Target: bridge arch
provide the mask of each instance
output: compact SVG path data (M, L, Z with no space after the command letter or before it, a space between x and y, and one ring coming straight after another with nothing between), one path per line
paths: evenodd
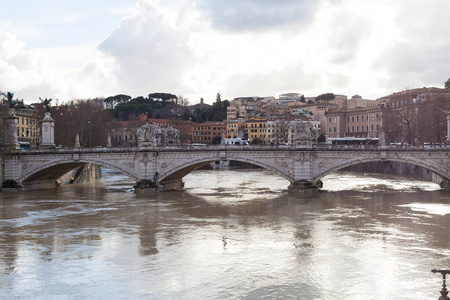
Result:
M91 164L98 165L107 168L113 169L133 179L137 180L137 176L135 172L120 165L114 164L106 161L100 160L78 160L76 161L68 159L70 160L53 160L27 168L25 172L18 178L18 183L25 183L42 180L55 180L74 169L80 167L84 165Z
M417 159L407 159L400 157L394 159L387 158L385 159L363 158L359 158L353 159L343 162L339 162L320 172L313 176L313 182L317 182L327 175L347 167L365 163L386 161L393 162L400 162L418 166L423 168L436 174L446 180L450 180L449 174L440 165L434 164L429 161L425 161Z
M157 181L161 183L165 181L177 180L181 180L185 176L195 170L210 163L221 160L217 158L198 158L198 159L187 161L182 162L174 166L172 166L162 173L157 176ZM275 166L271 164L250 158L246 157L232 156L234 157L227 157L226 160L230 160L253 164L262 168L271 170L284 178L292 183L295 180L286 171Z

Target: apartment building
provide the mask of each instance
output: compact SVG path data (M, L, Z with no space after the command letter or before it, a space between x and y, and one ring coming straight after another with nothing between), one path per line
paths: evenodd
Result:
M381 102L380 100L372 100L364 99L359 95L355 95L353 96L347 100L347 104L345 108L350 110L351 109L361 108L372 107L378 107Z
M320 123L320 127L322 130L322 132L325 132L325 128L327 128L327 120L325 115L328 111L333 110L335 110L339 108L337 104L321 103L317 103L319 104L310 104L304 107L304 110L309 111L312 115L312 119L315 121L319 121Z
M227 126L226 133L226 137L229 138L244 138L245 122L243 119L239 119L235 120L228 120L226 126Z
M191 128L191 143L200 143L211 144L213 143L213 139L217 136L221 137L227 129L227 125L222 122L218 122L209 121L202 123L192 123Z
M288 143L288 134L290 125L290 121L288 120L274 120L272 121L267 121L267 142L270 144Z
M40 135L40 122L38 122L37 115L33 109L16 109L15 113L18 118L17 130L18 140L21 147L34 149L37 147Z
M267 134L267 118L261 117L256 117L246 120L245 127L247 135L247 138L250 143L256 138L258 138L263 141L262 142L267 144L268 143Z
M239 113L238 108L236 105L231 105L227 107L227 120L235 120L239 117Z
M362 138L381 138L383 120L382 115L382 110L378 107L373 108L360 108L352 110L338 110L328 111L326 114L326 134L327 138L357 137Z

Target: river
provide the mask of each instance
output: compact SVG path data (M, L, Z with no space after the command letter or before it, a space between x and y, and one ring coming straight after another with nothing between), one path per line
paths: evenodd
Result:
M430 272L434 268L450 268L450 192L440 190L437 185L394 176L345 173L335 173L324 178L324 188L321 192L301 194L287 191L288 181L267 170L224 169L196 171L185 177L185 190L143 195L136 195L131 187L134 182L121 175L106 169L102 179L92 184L70 185L57 189L0 194L0 264L1 270L0 299L308 299L438 299L443 277Z

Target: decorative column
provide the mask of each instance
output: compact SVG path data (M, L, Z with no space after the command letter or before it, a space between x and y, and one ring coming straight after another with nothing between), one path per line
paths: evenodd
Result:
M41 141L40 148L55 148L54 137L54 121L51 117L51 116L50 112L46 112L44 118L41 122Z
M18 134L17 130L18 126L18 117L17 117L12 109L9 109L6 114L7 115L3 116L4 122L4 133L5 141L4 148L7 149L20 149L20 146L18 142Z
M74 148L77 149L81 147L80 144L79 134L77 132L75 139L75 143Z
M108 132L107 139L107 148L111 148L112 146L111 140L111 136Z

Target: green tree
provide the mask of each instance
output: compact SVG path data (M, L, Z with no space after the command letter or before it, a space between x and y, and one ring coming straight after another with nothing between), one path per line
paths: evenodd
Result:
M222 139L222 137L217 135L218 136L214 136L212 140L212 144L220 144Z
M256 137L252 139L251 144L258 145L256 144L260 145L264 143L264 142L261 138L257 137Z
M103 101L105 106L105 108L111 109L115 108L116 105L120 103L124 103L129 101L132 97L127 95L122 94L118 94L118 95L105 98Z
M450 89L450 77L445 83L445 89Z
M326 136L322 131L319 135L318 140L316 140L320 143L322 143L326 142Z
M335 99L335 95L332 93L324 93L326 94L322 94L316 97L315 100L317 103L324 102L328 103L330 101Z

